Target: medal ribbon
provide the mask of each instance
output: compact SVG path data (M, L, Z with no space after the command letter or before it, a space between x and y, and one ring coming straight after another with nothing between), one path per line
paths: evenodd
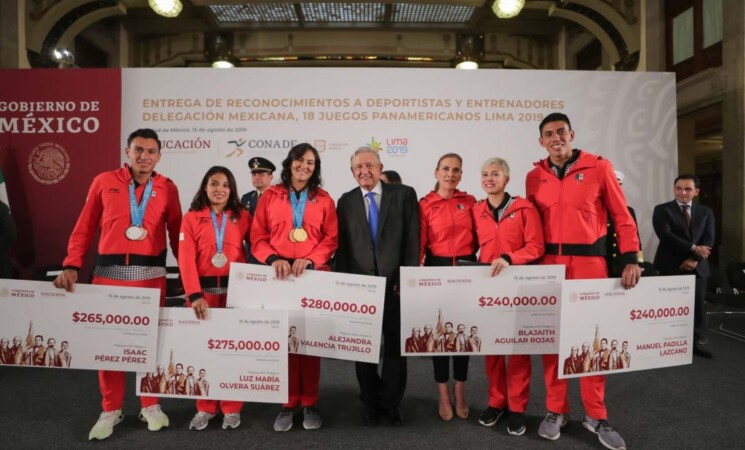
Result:
M218 232L217 216L215 212L211 210L211 215L213 226L215 232L216 238L217 253L222 253L224 238L225 231L227 220L227 213L225 212L222 213L222 223L219 231Z
M303 220L304 212L308 196L308 191L306 189L301 192L299 199L294 192L290 192L290 199L293 211L293 228L301 228Z
M135 187L133 182L130 182L129 186L131 221L132 225L139 227L142 227L144 215L146 208L151 196L153 184L152 178L150 178L147 183L144 191L141 203L138 206L135 194Z

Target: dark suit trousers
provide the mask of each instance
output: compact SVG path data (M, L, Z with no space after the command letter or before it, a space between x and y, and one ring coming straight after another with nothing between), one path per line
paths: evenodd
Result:
M697 274L695 278L695 292L694 315L694 341L698 342L706 337L707 324L705 306L705 297L707 282L707 278L700 276Z
M399 407L403 397L407 380L407 369L406 358L401 356L400 317L400 299L393 291L392 279L387 281L382 331L383 351L380 376L378 372L378 364L356 362L356 373L358 382L360 386L362 400L366 408L372 409L379 408L384 411L394 410Z

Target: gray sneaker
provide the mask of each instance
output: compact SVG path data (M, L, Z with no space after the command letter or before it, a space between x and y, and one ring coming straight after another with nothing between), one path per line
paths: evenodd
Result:
M275 420L274 425L274 430L277 431L284 432L288 431L292 428L293 424L293 418L294 412L292 408L283 408L280 412Z
M199 431L203 430L207 427L209 422L215 415L207 412L198 411L191 421L189 427L190 430L195 430Z
M303 425L304 429L309 430L314 430L320 428L322 424L321 416L319 412L315 406L309 406L303 408Z
M240 413L228 413L224 415L222 426L223 430L229 428L234 429L241 425L241 418Z
M568 422L567 415L559 414L548 412L546 416L539 426L538 435L549 440L557 440L560 436L560 429L566 426Z
M625 450L626 448L625 442L618 432L611 426L610 426L606 420L596 420L586 415L582 423L585 428L598 435L598 438L601 444L607 448L613 450Z

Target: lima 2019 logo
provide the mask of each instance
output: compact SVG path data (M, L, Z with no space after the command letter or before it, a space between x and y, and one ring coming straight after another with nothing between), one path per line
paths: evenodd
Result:
M385 143L378 142L373 136L367 146L376 151L381 152L385 151L386 154L390 156L404 156L409 152L408 144L409 146L408 139L404 137L388 138L385 139Z

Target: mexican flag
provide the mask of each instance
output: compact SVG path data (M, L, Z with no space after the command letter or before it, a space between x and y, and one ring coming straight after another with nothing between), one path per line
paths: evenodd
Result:
M9 202L6 187L5 180L1 169L0 172L0 200L4 203L9 206Z

